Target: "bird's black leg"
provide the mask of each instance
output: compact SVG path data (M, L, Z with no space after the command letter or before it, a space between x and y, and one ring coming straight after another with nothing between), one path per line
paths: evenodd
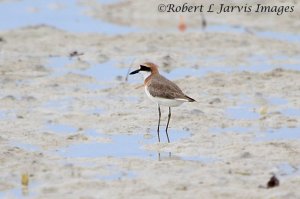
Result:
M170 142L168 134L168 128L171 116L171 108L169 107L168 121L167 123L166 130L166 134L168 141L169 144Z
M160 135L159 130L160 126L161 112L159 104L158 107L159 117L157 130L158 140L160 143Z

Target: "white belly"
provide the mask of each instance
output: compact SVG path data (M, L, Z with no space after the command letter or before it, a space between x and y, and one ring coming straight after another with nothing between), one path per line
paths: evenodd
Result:
M185 102L185 100L169 99L161 98L157 97L153 97L149 92L147 88L147 86L145 86L145 91L148 97L153 101L160 105L171 107L175 107L180 105Z

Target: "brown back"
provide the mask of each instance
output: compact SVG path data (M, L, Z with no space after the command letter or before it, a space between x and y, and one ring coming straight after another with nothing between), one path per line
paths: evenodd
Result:
M164 98L169 99L185 99L190 101L191 98L187 97L177 85L159 74L152 74L150 79L147 81L145 81L146 86L148 86L149 93L153 96L156 97Z

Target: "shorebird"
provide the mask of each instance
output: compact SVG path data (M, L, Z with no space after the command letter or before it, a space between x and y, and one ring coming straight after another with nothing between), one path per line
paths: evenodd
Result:
M158 109L159 115L157 131L158 139L160 143L160 131L159 133L160 126L161 112L160 105L169 107L169 111L167 124L165 130L168 142L170 142L168 134L168 129L171 116L171 107L176 107L180 105L185 102L194 102L195 100L188 96L184 94L180 88L174 83L163 76L159 74L158 68L156 64L149 62L140 65L140 68L130 73L132 75L137 73L141 73L144 78L144 85L145 91L148 97L158 105Z

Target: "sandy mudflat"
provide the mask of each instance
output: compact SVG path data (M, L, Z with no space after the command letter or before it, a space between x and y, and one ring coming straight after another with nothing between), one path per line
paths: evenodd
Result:
M125 1L112 5L101 5L97 2L83 3L87 8L92 7L87 13L98 19L123 25L131 24L144 30L126 34L77 33L63 30L47 25L37 25L0 31L0 39L0 133L0 198L18 198L22 196L30 198L300 198L300 124L300 41L262 36L254 31L271 31L275 33L299 36L299 3L295 2L297 11L290 15L265 17L250 15L257 21L246 18L241 21L230 15L212 20L212 16L206 16L208 23L234 25L252 29L253 33L248 32L198 31L177 32L169 18L162 22L162 31L148 31L148 25L158 29L161 16L146 12L151 5L142 5L135 1ZM186 93L198 101L174 108L169 131L171 143L156 143L157 107L146 96L142 88L136 89L142 82L140 77L132 76L125 82L128 67L137 67L143 60L158 63L163 74L176 82ZM279 178L281 186L266 190L265 185L274 173ZM29 174L29 187L21 186L21 174ZM163 108L162 125L167 121L167 108ZM109 13L105 6L110 6L120 11ZM195 26L195 16L191 14L191 28ZM72 57L68 56L75 51L83 55ZM130 12L131 7L140 8ZM120 14L123 20L117 20Z

